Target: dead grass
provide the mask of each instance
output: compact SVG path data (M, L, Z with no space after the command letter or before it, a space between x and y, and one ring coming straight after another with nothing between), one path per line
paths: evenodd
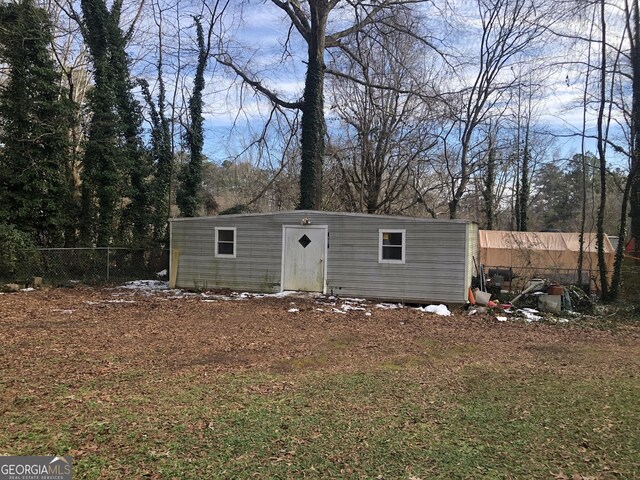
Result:
M38 454L69 453L74 456L75 478L411 478L633 478L639 476L640 441L637 399L640 392L640 328L628 323L609 331L590 327L496 322L484 317L438 317L408 309L338 314L318 311L314 300L295 298L205 302L198 296L147 295L119 290L78 288L0 295L0 412L4 423L0 435L0 454Z

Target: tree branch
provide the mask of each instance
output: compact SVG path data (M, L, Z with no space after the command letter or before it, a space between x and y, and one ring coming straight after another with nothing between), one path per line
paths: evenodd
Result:
M250 78L247 74L234 64L228 55L224 54L214 56L217 62L230 68L246 83L252 87L253 89L267 97L271 102L284 108L297 109L302 109L304 105L304 101L291 102L283 100L273 91L263 86L261 82Z

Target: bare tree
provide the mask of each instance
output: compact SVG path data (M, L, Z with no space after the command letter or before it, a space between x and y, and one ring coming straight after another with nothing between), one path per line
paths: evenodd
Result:
M283 11L291 25L284 46L284 56L289 55L292 42L291 33L295 32L299 35L306 47L305 61L306 67L304 89L302 99L288 100L281 97L274 89L267 86L255 75L250 73L248 68L237 63L229 52L216 56L217 60L228 67L248 85L278 107L288 109L297 109L302 112L301 125L301 153L300 198L298 207L304 209L318 209L322 207L322 166L325 154L325 143L326 127L324 115L324 85L327 68L325 64L325 55L328 49L343 48L345 40L361 31L375 21L380 22L385 15L391 15L392 8L408 4L403 0L308 0L304 1L290 0L271 0L271 4Z
M475 69L470 85L466 86L467 80L461 76L460 81L463 85L459 92L445 97L450 111L450 115L454 120L444 136L444 140L448 145L445 159L449 182L449 218L456 218L458 214L458 206L474 173L478 168L479 157L473 153L477 143L476 132L479 125L502 110L511 92L519 80L509 75L510 67L519 65L526 61L525 55L529 49L535 48L541 39L550 20L548 3L530 0L477 0L477 6L480 23L477 58L471 66ZM469 73L468 67L463 72Z
M387 214L404 212L418 201L419 196L411 193L412 177L418 161L425 158L427 153L436 143L431 131L433 119L432 105L422 100L428 96L436 97L430 84L430 67L434 65L424 59L425 53L421 43L403 32L413 30L411 17L396 13L395 19L388 19L372 28L359 31L345 46L350 54L334 60L338 65L331 65L330 70L342 72L330 82L331 108L340 124L333 129L338 131L332 144L332 157L339 172L344 194L345 206L348 210Z

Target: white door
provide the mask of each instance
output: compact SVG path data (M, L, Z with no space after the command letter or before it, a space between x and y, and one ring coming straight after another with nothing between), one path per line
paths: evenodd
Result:
M284 238L283 247L283 290L291 290L317 292L323 292L324 290L327 230L327 226L283 226L283 233Z

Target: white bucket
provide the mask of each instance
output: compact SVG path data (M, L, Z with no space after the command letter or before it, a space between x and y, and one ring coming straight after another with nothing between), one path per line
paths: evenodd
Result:
M487 292L484 292L480 290L476 289L474 292L475 299L477 304L480 305L486 306L490 300L491 298L491 294Z

